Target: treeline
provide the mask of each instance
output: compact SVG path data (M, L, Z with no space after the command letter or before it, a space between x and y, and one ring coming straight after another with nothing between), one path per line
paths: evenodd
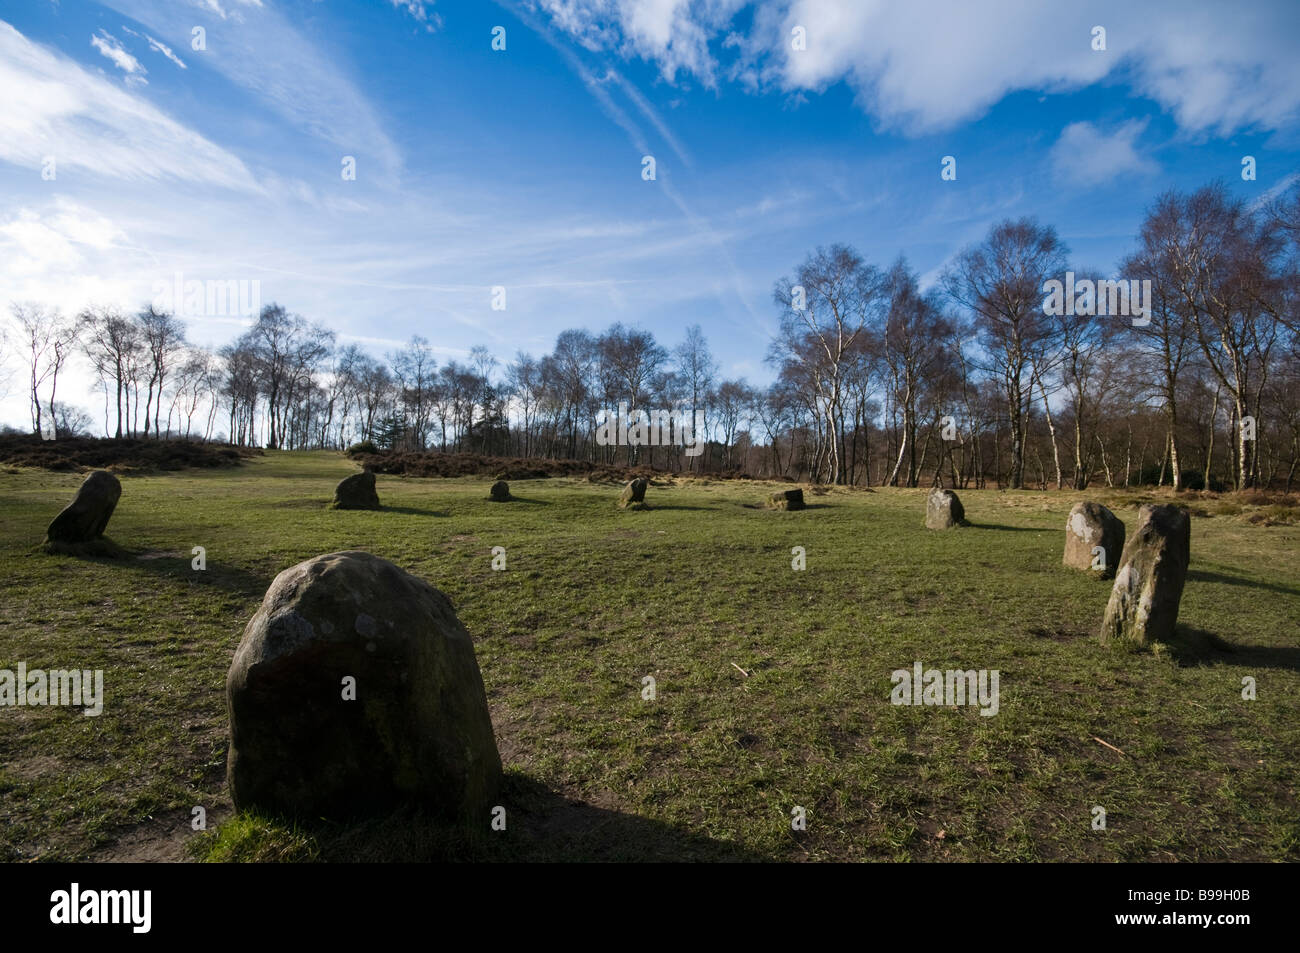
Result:
M777 380L765 389L723 376L698 325L668 348L647 331L615 324L604 331L564 330L548 355L517 354L504 365L484 347L474 347L465 361L438 362L428 340L418 336L380 360L355 345L340 346L333 332L271 303L231 345L213 351L187 343L184 322L151 306L134 315L92 307L71 320L35 305L14 305L15 350L28 365L33 432L71 434L90 428L89 416L56 402L58 377L75 354L86 358L104 394L103 433L118 436L170 436L285 449L342 448L367 441L378 448L625 463L856 485L1055 486L1166 484L1179 488L1293 487L1300 462L1300 196L1295 189L1269 204L1247 205L1216 183L1189 194L1169 192L1155 200L1113 282L1072 262L1054 229L1029 219L1002 222L956 256L933 288L923 292L905 258L877 268L844 244L817 250L774 288L781 329L766 351ZM595 440L599 415L622 402L632 411L703 410L708 440L704 453L690 457L682 446L604 447ZM1048 307L1048 281L1066 281L1066 307Z

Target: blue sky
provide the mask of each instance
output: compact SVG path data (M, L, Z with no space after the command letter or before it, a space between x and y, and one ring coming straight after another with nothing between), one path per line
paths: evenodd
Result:
M1300 3L1251 3L877 3L870 0L539 0L507 3L391 0L0 0L0 300L40 300L72 313L93 301L137 308L179 272L188 280L260 280L261 293L381 355L418 332L448 361L483 343L504 361L520 349L543 354L564 327L601 329L616 320L648 328L671 347L690 323L701 323L726 375L769 381L762 359L777 322L771 287L817 245L846 241L882 267L902 252L929 282L953 254L1003 217L1033 215L1057 228L1079 266L1111 271L1129 247L1146 205L1165 188L1191 189L1216 178L1254 199L1284 188L1300 170ZM189 318L195 343L226 344L247 322L235 316ZM27 421L20 376L13 375L0 421ZM67 399L96 411L84 368L69 374ZM1256 156L1258 180L1241 181L1242 155ZM942 156L957 158L957 181L940 180ZM642 155L655 156L657 180L642 180ZM506 287L506 311L490 309L495 285ZM1092 27L1106 27L1106 51L1093 50ZM343 156L356 158L356 180L340 176ZM495 26L505 27L506 50L491 49ZM193 28L205 29L206 50L193 49ZM803 27L807 49L793 50L794 28ZM57 160L53 180L41 176L47 156Z

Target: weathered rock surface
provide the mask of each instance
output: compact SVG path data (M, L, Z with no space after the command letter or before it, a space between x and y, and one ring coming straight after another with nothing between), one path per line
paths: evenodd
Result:
M1067 519L1063 564L1068 567L1095 572L1102 578L1109 578L1114 576L1123 551L1126 534L1125 524L1106 507L1094 502L1081 502L1074 505ZM1101 547L1101 554L1093 554L1094 547Z
M121 495L121 484L117 477L108 471L96 470L88 474L69 505L62 510L49 525L47 532L47 542L72 544L89 542L102 537Z
M350 551L319 556L279 573L247 627L228 674L226 690L231 729L227 774L235 807L306 817L355 817L409 802L446 819L487 825L502 771L472 640L443 593L388 561L363 552Z
M350 509L377 510L381 508L376 489L376 480L374 472L368 469L361 473L350 476L341 481L336 488L333 502L330 508L339 509Z
M490 500L497 502L507 502L512 500L508 483L502 479L493 484L490 491Z
M770 506L777 509L790 510L801 510L805 508L805 503L802 488L774 492L770 498Z
M637 478L628 482L625 486L620 497L619 505L625 508L633 504L644 504L645 494L649 482L643 478Z
M1117 640L1140 644L1169 639L1174 633L1190 557L1190 518L1185 510L1174 505L1147 505L1140 507L1137 528L1124 547L1102 624L1101 634L1104 641Z
M926 518L925 525L932 529L945 529L960 526L964 521L964 509L957 495L951 490L935 487L927 498Z

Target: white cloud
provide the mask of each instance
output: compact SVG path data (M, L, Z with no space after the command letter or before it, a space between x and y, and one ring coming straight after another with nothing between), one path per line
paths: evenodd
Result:
M1295 185L1300 182L1300 173L1289 173L1278 180L1249 205L1252 211L1266 207Z
M691 77L711 88L721 75L748 90L819 91L843 81L855 92L860 106L883 126L915 134L937 131L978 117L1008 94L1020 90L1056 92L1080 88L1111 77L1127 81L1135 93L1153 98L1188 132L1225 135L1244 128L1279 129L1300 116L1300 58L1294 55L1295 37L1300 34L1300 3L1256 4L1244 12L1213 2L1100 0L1081 15L1069 6L1022 0L990 0L978 4L935 0L775 0L754 5L736 0L537 0L556 25L588 49L612 51L654 62L669 83ZM1107 50L1091 49L1093 25L1107 28ZM731 23L744 6L754 6L747 33ZM793 50L792 29L803 27L807 49ZM730 58L724 69L715 57Z
M125 50L117 39L102 29L96 35L91 36L91 44L104 56L120 69L127 74L130 79L134 79L141 83L148 83L142 78L147 71L134 56Z
M0 246L5 264L2 272L7 286L21 285L25 279L47 276L65 282L70 273L85 265L85 251L99 252L114 248L126 240L126 236L115 223L95 212L66 199L58 199L44 212L24 207L0 225ZM48 296L49 286L42 285L43 296Z
M220 48L214 47L210 36L208 51L193 54L232 83L254 94L282 117L315 138L338 147L340 154L367 158L368 167L395 175L401 168L400 152L385 132L375 112L350 77L346 57L306 38L289 16L256 0L226 0L225 11L230 19L242 21L241 29L222 29ZM102 0L104 5L150 28L150 33L174 44L188 44L194 19L192 9L170 0ZM241 3L242 13L229 6L233 2Z
M435 0L389 0L393 7L404 11L424 26L427 32L433 33L443 25L442 17L433 10Z
M638 56L657 62L665 79L672 83L680 73L689 73L709 87L714 86L717 64L708 46L711 35L726 24L745 4L745 0L540 0L540 5L552 18L555 25L574 36L589 50L620 49L624 54Z
M226 11L219 0L190 0L190 4L194 7L217 15L222 19L233 19L237 22L242 22L242 17L237 10ZM238 5L261 9L263 5L262 0L229 0Z
M1126 174L1148 174L1159 170L1155 162L1140 155L1134 145L1146 128L1147 122L1134 120L1123 123L1108 135L1089 122L1077 122L1066 126L1051 151L1050 157L1055 172L1061 179L1077 185L1089 186L1111 181Z
M123 29L126 33L146 40L152 50L161 54L171 61L181 69L188 69L187 65L175 54L171 48L157 40L153 37L146 34L141 34L129 28L124 26Z
M1162 19L1161 28L1135 56L1139 90L1171 110L1182 128L1224 136L1252 126L1272 131L1294 122L1300 114L1300 57L1296 57L1296 43L1300 33L1300 5L1288 2L1238 9L1207 5L1199 9L1173 5Z
M136 96L24 37L8 24L0 21L0 90L0 160L30 168L35 176L48 156L54 157L58 176L77 169L110 178L143 181L168 178L234 189L257 190L250 173L240 160Z

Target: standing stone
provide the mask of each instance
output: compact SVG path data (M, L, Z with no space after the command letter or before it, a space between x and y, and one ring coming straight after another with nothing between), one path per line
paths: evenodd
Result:
M801 510L805 508L805 503L802 488L775 492L771 495L770 504L773 508L788 510Z
M624 508L633 504L644 504L645 493L649 482L643 478L636 478L626 484L622 492L619 505Z
M341 481L336 488L334 500L330 508L352 510L377 510L381 508L376 489L376 479L373 470L367 469L361 473L350 476Z
M49 525L47 532L47 542L72 544L89 542L102 537L121 495L121 484L117 477L108 471L94 470L86 477L70 504L61 511Z
M512 500L507 481L499 480L492 485L490 492L490 500L497 502L507 502Z
M1190 558L1190 519L1186 511L1175 505L1147 505L1140 507L1137 530L1125 545L1103 620L1101 634L1104 641L1120 640L1143 645L1155 639L1166 640L1174 634L1181 596L1185 584Z
M1110 578L1114 575L1123 550L1126 532L1123 522L1106 507L1094 502L1081 502L1074 505L1067 520L1063 564L1068 567L1096 572L1100 578ZM1095 556L1093 551L1096 546L1103 551ZM1094 569L1094 563L1100 563L1100 569Z
M931 492L927 500L926 519L926 527L933 529L945 529L960 526L964 521L964 509L957 495L951 490L936 487Z
M346 818L383 811L408 802L446 819L481 824L485 830L503 771L471 638L442 593L388 561L364 552L350 551L319 556L279 573L248 625L228 673L226 689L232 736L226 773L235 807L305 817Z

